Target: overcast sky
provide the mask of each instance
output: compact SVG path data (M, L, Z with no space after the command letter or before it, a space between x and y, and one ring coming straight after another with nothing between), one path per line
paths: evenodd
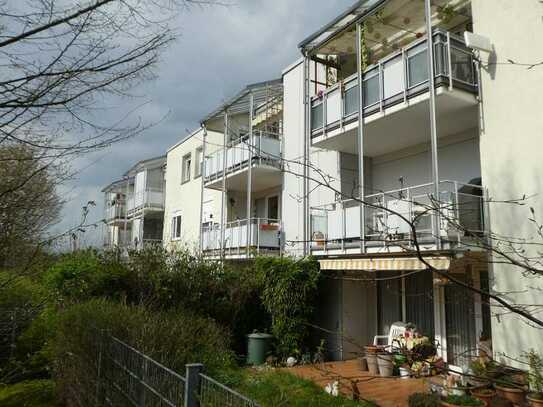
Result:
M168 148L186 136L187 132L196 128L200 120L223 101L243 88L247 84L280 77L281 71L301 56L296 44L354 3L354 0L235 0L236 4L229 7L196 8L181 14L175 23L175 28L181 33L178 39L163 56L156 72L157 79L133 91L142 98L122 103L134 103L149 102L130 119L136 121L141 117L147 121L163 120L140 136L78 161L74 166L81 171L62 193L68 201L63 212L63 219L56 229L62 230L77 224L81 215L81 207L91 200L97 203L91 214L91 221L103 218L103 196L100 191L107 184L122 177L123 173L139 160L164 154ZM87 234L86 244L96 243L100 236L98 232Z

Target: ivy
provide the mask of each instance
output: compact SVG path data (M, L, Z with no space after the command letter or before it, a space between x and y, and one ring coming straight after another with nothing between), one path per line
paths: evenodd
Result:
M259 276L262 280L262 303L272 318L272 333L276 340L276 348L277 356L284 358L294 355L300 356L305 351L304 346L308 338L309 326L314 309L314 303L316 298L318 283L321 275L318 262L312 258L299 259L285 258L262 257L256 259L255 265Z

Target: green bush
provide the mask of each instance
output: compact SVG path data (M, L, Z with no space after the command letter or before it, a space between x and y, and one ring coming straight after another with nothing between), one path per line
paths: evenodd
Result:
M52 347L55 363L54 372L62 399L69 402L71 395L78 394L85 400L91 400L96 385L98 350L101 343L102 335L112 335L123 341L173 370L183 374L186 363L204 363L208 371L212 373L234 365L234 358L229 349L229 336L223 329L210 319L195 316L187 311L154 312L140 306L129 306L104 300L93 300L70 307L59 316L56 336Z
M95 297L119 298L123 296L123 286L127 271L120 261L112 261L111 257L102 255L92 250L86 250L62 256L46 273L44 277L45 285L51 290L56 293L60 301L76 302L83 301Z
M314 304L317 293L318 284L320 277L320 270L318 262L313 257L299 260L290 258L261 257L256 259L256 267L259 275L262 280L262 301L272 319L272 333L276 339L276 349L278 356L284 358L289 356L302 354L304 345L307 341L309 332L309 325L314 309Z
M45 287L38 282L27 276L21 276L8 272L0 272L0 310L26 309L39 306L45 303L48 298L48 292Z
M34 381L27 381L8 386L0 386L0 405L3 407L54 407L59 406L55 401L54 393L55 387L54 382L50 380L36 380Z

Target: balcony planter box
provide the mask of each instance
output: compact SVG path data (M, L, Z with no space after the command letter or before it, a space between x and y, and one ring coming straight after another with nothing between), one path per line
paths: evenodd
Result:
M265 231L275 231L279 229L279 226L276 224L261 224L260 226L260 230Z

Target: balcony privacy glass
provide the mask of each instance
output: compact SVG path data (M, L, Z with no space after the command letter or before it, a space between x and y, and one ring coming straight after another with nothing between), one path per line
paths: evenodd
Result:
M428 79L427 52L425 44L421 44L421 46L417 47L411 51L408 55L408 80L409 87L413 87L419 84L426 82Z
M320 103L319 105L313 106L311 114L311 126L312 130L320 129L323 125L323 103Z
M451 55L452 75L454 79L464 82L469 83L474 83L474 75L472 62L472 58L470 54L466 52L453 47L451 47Z
M364 100L364 108L375 104L379 102L380 98L379 81L379 75L374 75L373 77L369 77L364 80L363 97L364 97L363 102Z
M387 62L383 66L383 87L384 99L387 99L403 92L404 90L404 66L403 61L401 55L400 55Z
M358 113L359 103L359 89L357 84L345 90L344 99L344 108L345 116L349 116L353 114Z

